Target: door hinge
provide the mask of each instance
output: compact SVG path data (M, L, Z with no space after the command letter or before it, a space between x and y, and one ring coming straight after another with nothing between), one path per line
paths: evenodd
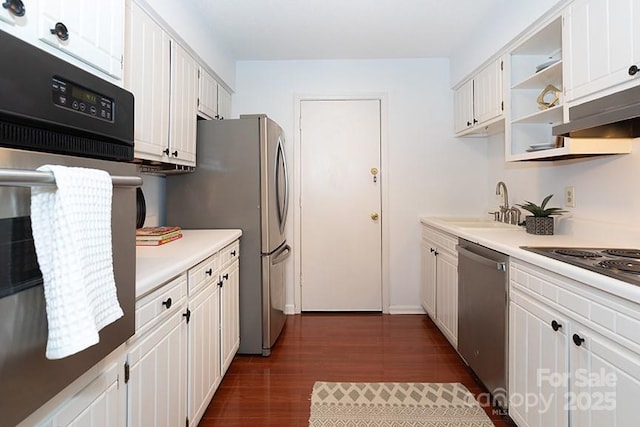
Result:
M130 376L130 366L128 362L125 362L124 367L124 380L125 384L128 383Z

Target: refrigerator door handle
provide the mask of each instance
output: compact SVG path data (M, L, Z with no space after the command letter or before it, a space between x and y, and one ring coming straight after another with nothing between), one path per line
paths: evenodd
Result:
M289 184L286 161L282 140L279 137L278 141L278 145L276 153L276 166L275 170L276 194L279 222L281 234L284 230L287 217L289 197ZM282 196L279 185L280 179L280 173L284 173L284 200L281 199ZM280 158L282 162L282 172L281 169Z
M283 246L278 252L273 255L272 263L270 264L274 265L278 264L286 260L290 255L291 247L288 245Z

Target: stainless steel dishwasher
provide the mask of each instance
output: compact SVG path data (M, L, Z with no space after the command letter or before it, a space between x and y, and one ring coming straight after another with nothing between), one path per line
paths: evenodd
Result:
M458 249L458 278L459 282L458 299L458 351L465 361L492 395L499 406L505 410L508 406L507 382L508 360L507 356L508 314L508 256L485 247L463 239L459 239Z

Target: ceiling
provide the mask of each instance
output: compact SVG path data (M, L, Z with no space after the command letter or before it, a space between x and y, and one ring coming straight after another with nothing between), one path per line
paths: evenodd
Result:
M234 60L343 59L414 58L449 56L466 43L473 49L473 32L496 23L495 14L500 8L513 0L193 0L220 47Z

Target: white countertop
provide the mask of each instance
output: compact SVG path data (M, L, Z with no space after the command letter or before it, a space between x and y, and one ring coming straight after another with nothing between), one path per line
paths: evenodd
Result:
M421 222L454 235L490 248L556 273L578 281L590 286L640 304L640 287L635 285L540 255L520 248L520 246L543 246L597 248L609 247L627 247L615 241L604 241L600 238L596 238L587 236L581 237L565 234L557 234L549 236L527 234L525 228L513 229L464 228L457 226L450 220L437 217L422 217Z
M144 296L169 280L177 276L240 237L242 234L241 230L232 229L228 230L221 230L210 229L206 230L183 230L183 237L179 239L160 246L136 246L136 299Z

